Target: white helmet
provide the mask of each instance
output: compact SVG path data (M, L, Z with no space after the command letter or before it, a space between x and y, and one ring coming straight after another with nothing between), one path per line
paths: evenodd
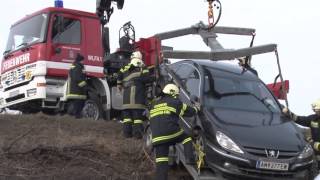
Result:
M142 59L142 55L140 51L137 51L133 52L130 58L133 59L133 58Z
M316 111L320 111L320 99L317 100L311 104L313 110Z
M143 61L141 59L137 58L132 58L130 64L131 64L135 67L143 67L144 65Z
M178 95L179 93L179 88L174 84L168 84L163 88L162 92L166 94L173 95Z

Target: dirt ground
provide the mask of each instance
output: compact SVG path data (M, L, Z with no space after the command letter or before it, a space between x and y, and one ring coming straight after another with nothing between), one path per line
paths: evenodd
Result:
M41 180L45 179L52 180L135 180L150 180L154 179L154 164L153 159L146 155L143 149L142 140L128 139L123 138L121 132L121 124L113 121L101 121L77 120L67 116L59 116L51 117L41 114L35 115L0 115L0 180ZM185 179L179 175L184 174L183 170L175 171L170 173L171 180Z

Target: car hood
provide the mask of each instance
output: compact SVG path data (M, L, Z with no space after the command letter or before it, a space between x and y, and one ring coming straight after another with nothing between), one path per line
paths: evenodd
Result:
M216 125L220 131L224 133L239 145L245 148L254 148L273 149L291 151L301 151L305 145L302 133L298 130L294 122L286 121L281 118L280 113L269 113L244 111L240 110L220 109L215 108L215 109L210 111L211 115L217 120L212 122L218 123Z

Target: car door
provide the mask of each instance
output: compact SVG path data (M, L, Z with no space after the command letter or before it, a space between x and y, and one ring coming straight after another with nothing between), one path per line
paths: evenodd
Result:
M181 63L179 67L176 69L175 73L181 81L182 88L180 88L180 93L179 98L185 103L189 105L191 105L190 97L193 96L200 98L200 90L201 84L200 71L193 65L189 63ZM190 129L190 124L194 119L194 117L183 117L182 119L184 123L182 125L189 128L186 129Z

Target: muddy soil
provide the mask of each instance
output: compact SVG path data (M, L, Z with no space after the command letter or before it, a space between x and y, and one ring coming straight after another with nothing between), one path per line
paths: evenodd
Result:
M121 124L114 121L105 121L77 120L67 116L56 116L52 117L41 114L35 115L0 115L0 180L41 180L45 179L60 180L138 180L150 180L154 179L154 164L153 159L148 156L143 149L142 140L128 139L123 138L121 132ZM170 175L171 180L184 179L185 171L180 169L171 170Z

